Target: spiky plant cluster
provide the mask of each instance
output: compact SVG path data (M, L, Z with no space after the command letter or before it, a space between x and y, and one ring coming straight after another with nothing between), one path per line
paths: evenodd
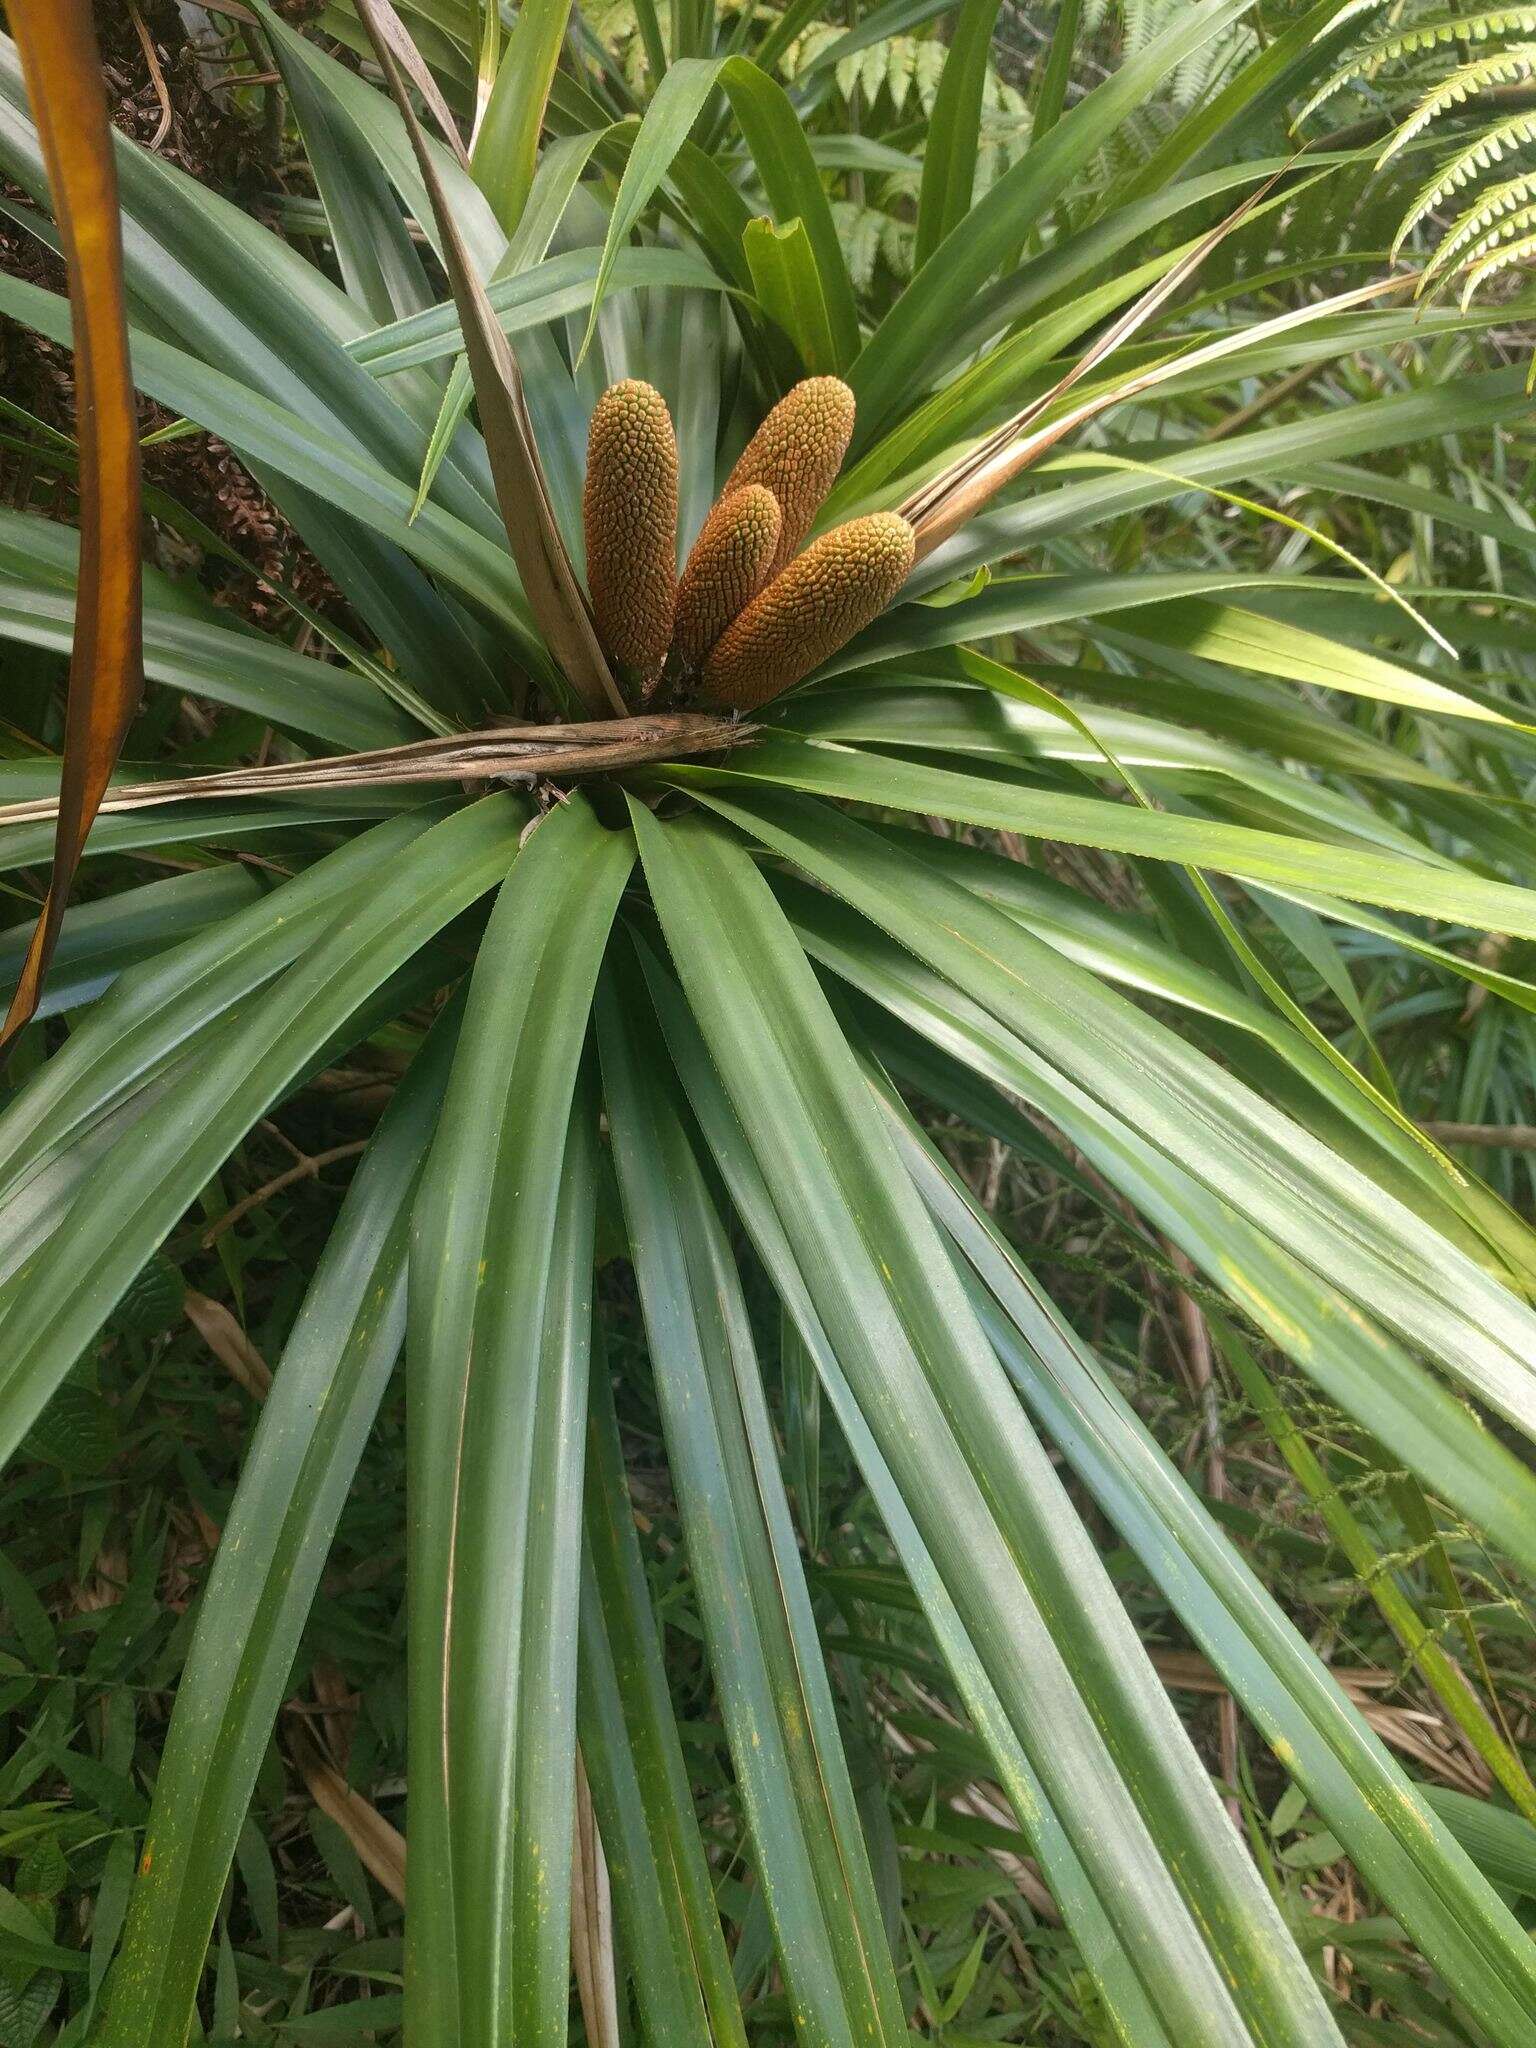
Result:
M671 421L659 392L630 379L605 391L592 416L584 504L588 576L595 622L607 652L648 698L664 672L670 693L736 709L756 708L809 674L872 620L892 600L913 567L914 529L899 513L883 513L847 522L799 551L839 471L853 431L855 398L841 379L824 375L801 381L771 410L742 453L694 544L680 580L676 578L677 456Z

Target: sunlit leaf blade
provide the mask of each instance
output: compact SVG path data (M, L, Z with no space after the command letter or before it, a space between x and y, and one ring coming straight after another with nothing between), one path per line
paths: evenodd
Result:
M1180 10L1165 31L1088 95L992 187L963 222L940 243L861 353L850 377L860 403L854 450L862 452L915 395L922 374L954 328L957 313L1019 244L1040 216L1142 98L1151 84L1242 12L1247 0L1218 0L1216 5Z
M606 1360L594 1357L587 1445L579 1716L583 1755L603 1834L621 1940L649 2037L685 2048L746 2048L745 2026L717 1912L635 1528Z
M929 1222L885 1137L871 1130L866 1088L806 963L747 853L719 831L695 822L666 827L636 812L642 856L672 956L844 1371L1034 1767L1161 2020L1191 2041L1334 2041L1335 2031L1165 1699L1036 1438L1026 1429ZM1097 1717L1090 1715L1078 1684L1092 1687Z
M531 0L519 10L475 137L470 160L476 179L490 200L505 231L510 235L518 229L535 177L539 141L551 82L564 42L570 9L569 0Z
M1094 1973L1106 2012L1126 2048L1158 2048L1167 2038L1062 1827L1050 1807L915 1522L862 1413L814 1306L755 1159L678 988L655 960L646 959L650 988L688 1096L741 1219L781 1298L788 1336L825 1389L966 1704L1060 1907Z
M1025 1398L1160 1583L1173 1606L1368 1878L1496 2039L1536 2039L1536 1961L1529 1939L1365 1725L1330 1675L1245 1566L1087 1346L1078 1338L905 1112L889 1104L905 1157L931 1207L952 1232L993 1299L981 1312Z
M73 325L80 466L81 598L76 616L64 745L62 797L47 895L0 1032L0 1059L35 1011L83 844L143 691L140 639L140 476L136 399L129 367L116 177L99 55L88 0L18 0L10 12L36 117L66 261Z
M1008 1098L1018 1096L1044 1113L1154 1226L1168 1235L1302 1370L1525 1570L1536 1570L1536 1484L1529 1467L1409 1354L1345 1298L1151 1145L1138 1129L1058 1074L984 1010L852 913L813 919L797 904L797 931L814 955L901 1020L916 1037L883 1029L874 1012L860 1017L866 1039L894 1071L934 1101L1028 1156L1041 1144L1039 1130Z
M978 154L981 114L991 40L998 10L997 0L969 0L959 11L925 141L914 258L920 269L947 234L963 222L971 207Z
M580 1505L590 1327L596 1104L577 1083L588 1009L610 923L634 855L627 833L607 831L578 796L539 823L502 888L479 952L454 1072L415 1215L408 1352L410 1701L411 1779L407 1994L412 2036L424 2043L564 2041L567 2001Z
M808 255L817 277L836 369L846 369L859 347L859 322L851 284L823 183L791 101L776 80L744 57L690 58L672 64L643 120L622 179L604 245L603 258L583 348L590 346L604 290L621 247L663 178L688 163L688 135L716 84L724 88L778 225L786 230L798 219L808 240ZM738 242L744 216L730 239Z
M1298 886L1480 928L1536 938L1536 894L1531 889L1488 879L1426 851L1422 861L1186 815L1147 812L1105 799L1072 795L997 774L966 773L828 744L807 745L785 737L741 753L729 768L668 768L668 778L702 788L757 781L1081 845L1190 864L1281 887Z
M263 892L248 871L234 864L172 876L122 890L107 901L75 905L65 916L37 1013L39 1019L98 999L124 969L145 958L168 951L198 931L235 914ZM30 942L31 921L0 934L0 994L8 995Z
M489 798L434 827L392 871L393 890L354 902L301 960L184 1075L173 1112L139 1124L130 1143L111 1151L70 1207L67 1223L33 1257L23 1287L8 1294L0 1324L5 1333L4 1369L0 1374L0 1454L9 1455L143 1264L243 1134L384 983L451 919L497 882L511 861L522 821L520 807L509 798ZM89 1283L81 1285L76 1233L87 1236L95 1249Z
M112 1975L103 2042L130 2044L185 2037L220 1893L342 1507L401 1344L405 1310L405 1265L411 1198L440 1110L458 1022L455 1015L439 1025L395 1093L344 1203L277 1371L217 1551L166 1741L121 1952Z
M933 881L891 854L889 842L842 815L783 795L720 807L931 963L1078 1086L1120 1111L1135 1103L1137 1123L1159 1147L1223 1198L1290 1245L1321 1277L1335 1279L1366 1307L1438 1357L1444 1366L1527 1434L1536 1435L1536 1380L1529 1363L1532 1335L1529 1310L1450 1243L1427 1241L1423 1224L1377 1185L1172 1033L959 887Z
M77 1140L81 1133L152 1080L182 1050L302 955L374 883L380 862L394 862L442 813L424 806L417 814L374 828L183 945L129 972L0 1115L0 1207L6 1207L45 1161Z
M813 2044L901 2043L906 2027L798 1554L738 1276L722 1229L664 1081L664 1053L632 1023L644 988L632 966L606 984L597 1008L605 1100L674 1479L734 1762L799 2038Z

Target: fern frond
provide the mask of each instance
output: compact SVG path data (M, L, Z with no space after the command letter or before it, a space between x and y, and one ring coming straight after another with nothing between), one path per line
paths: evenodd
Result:
M1502 234L1496 224L1529 204L1536 203L1536 168L1518 173L1485 190L1453 223L1426 267L1424 284L1448 268L1457 269L1492 245L1488 231L1501 240Z
M1425 55L1437 49L1471 45L1514 34L1536 35L1536 4L1522 4L1469 13L1464 11L1434 16L1394 30L1367 43L1329 77L1296 116L1296 126L1347 86L1369 84L1391 65L1408 57Z
M1527 209L1525 218L1532 224L1529 232L1495 249L1470 267L1464 280L1461 301L1464 310L1469 304L1478 287L1490 278L1515 264L1528 261L1536 256L1536 209Z
M1395 258L1410 233L1440 204L1504 158L1509 152L1536 141L1536 111L1517 114L1479 134L1461 150L1454 154L1416 195L1393 243L1392 254Z
M1520 237L1536 224L1536 202L1517 209L1499 221L1496 225L1467 244L1463 243L1453 260L1441 262L1444 246L1436 254L1436 273L1439 281L1448 281L1451 276L1461 273L1510 241Z
M1411 115L1396 129L1377 161L1378 169L1445 113L1491 87L1536 76L1536 43L1518 43L1458 66L1423 96Z

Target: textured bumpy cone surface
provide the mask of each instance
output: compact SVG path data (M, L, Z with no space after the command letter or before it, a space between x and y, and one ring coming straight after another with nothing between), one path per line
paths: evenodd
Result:
M821 536L766 587L722 637L704 666L702 697L716 704L751 710L805 677L877 616L901 587L912 567L915 549L914 529L899 514L884 512L853 520Z
M691 551L678 588L671 664L679 673L688 674L698 667L724 632L768 581L780 539L782 520L779 503L765 486L755 484L727 492L711 511Z
M783 524L772 570L776 574L797 552L838 473L852 435L856 403L851 389L835 376L820 376L801 381L772 409L750 441L726 482L726 494L753 482L771 490L781 508Z
M678 455L673 425L664 399L649 383L624 379L603 393L591 417L583 507L588 584L596 626L604 647L614 660L645 678L659 673L671 639L676 591L676 535L678 504Z

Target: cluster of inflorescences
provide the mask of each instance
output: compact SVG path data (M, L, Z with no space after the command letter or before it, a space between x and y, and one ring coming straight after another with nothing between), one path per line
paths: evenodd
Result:
M769 413L738 460L689 553L680 578L677 572L678 460L673 423L661 394L642 380L623 380L602 393L591 419L584 504L588 584L595 623L605 651L643 701L664 690L668 700L751 710L810 674L882 611L912 571L914 529L899 513L882 512L850 520L801 547L840 469L854 428L854 394L837 377L823 376L800 381Z

